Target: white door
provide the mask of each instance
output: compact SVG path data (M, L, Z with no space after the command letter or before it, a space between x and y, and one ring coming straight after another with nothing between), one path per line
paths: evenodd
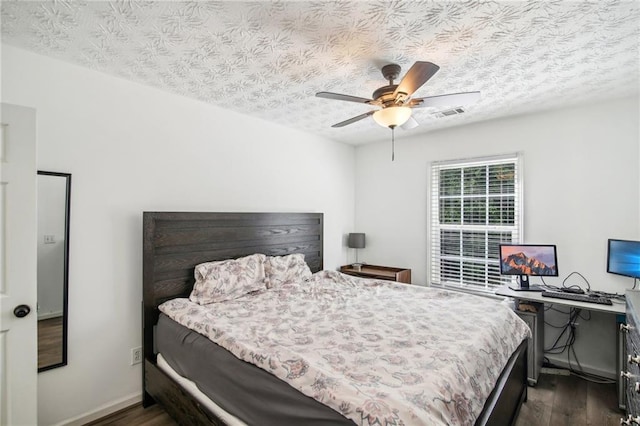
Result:
M32 426L37 424L37 316L35 311L37 299L36 275L37 265L36 171L36 110L3 103L1 107L0 150L0 302L1 306L0 327L0 424L13 426L24 425ZM18 317L26 312L26 308L15 310L23 304L31 310L26 316Z

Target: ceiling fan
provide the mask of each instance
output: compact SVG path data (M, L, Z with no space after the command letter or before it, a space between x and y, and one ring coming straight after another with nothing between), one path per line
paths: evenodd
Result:
M393 83L398 78L401 70L400 66L396 64L389 64L382 67L382 75L390 83L377 89L373 93L371 99L330 92L317 92L316 97L338 100L368 104L374 106L380 107L380 109L370 111L333 125L334 128L342 127L361 120L372 115L375 121L382 126L389 128L393 131L398 125L408 129L416 127L418 123L411 115L411 108L450 106L458 106L478 101L481 92L476 91L417 98L412 98L413 93L428 81L439 70L439 66L429 62L417 60L398 84Z

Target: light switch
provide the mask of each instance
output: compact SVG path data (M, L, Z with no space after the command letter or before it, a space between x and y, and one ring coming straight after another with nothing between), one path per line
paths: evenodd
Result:
M55 236L53 235L44 235L44 244L51 244L55 243Z

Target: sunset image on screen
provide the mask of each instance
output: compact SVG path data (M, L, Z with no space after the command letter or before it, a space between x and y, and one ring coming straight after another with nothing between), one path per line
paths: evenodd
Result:
M501 269L501 273L505 275L557 276L557 272L555 246L514 245L504 245L500 247Z

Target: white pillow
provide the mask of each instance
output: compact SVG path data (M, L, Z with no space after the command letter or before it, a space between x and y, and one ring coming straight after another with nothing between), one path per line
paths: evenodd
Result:
M252 292L265 289L265 254L254 254L242 258L203 263L195 266L195 284L189 298L194 302L202 305L235 299Z
M266 282L267 288L272 288L276 286L292 283L305 281L311 278L312 273L304 259L304 254L298 254L300 253L283 256L267 256L265 263Z

